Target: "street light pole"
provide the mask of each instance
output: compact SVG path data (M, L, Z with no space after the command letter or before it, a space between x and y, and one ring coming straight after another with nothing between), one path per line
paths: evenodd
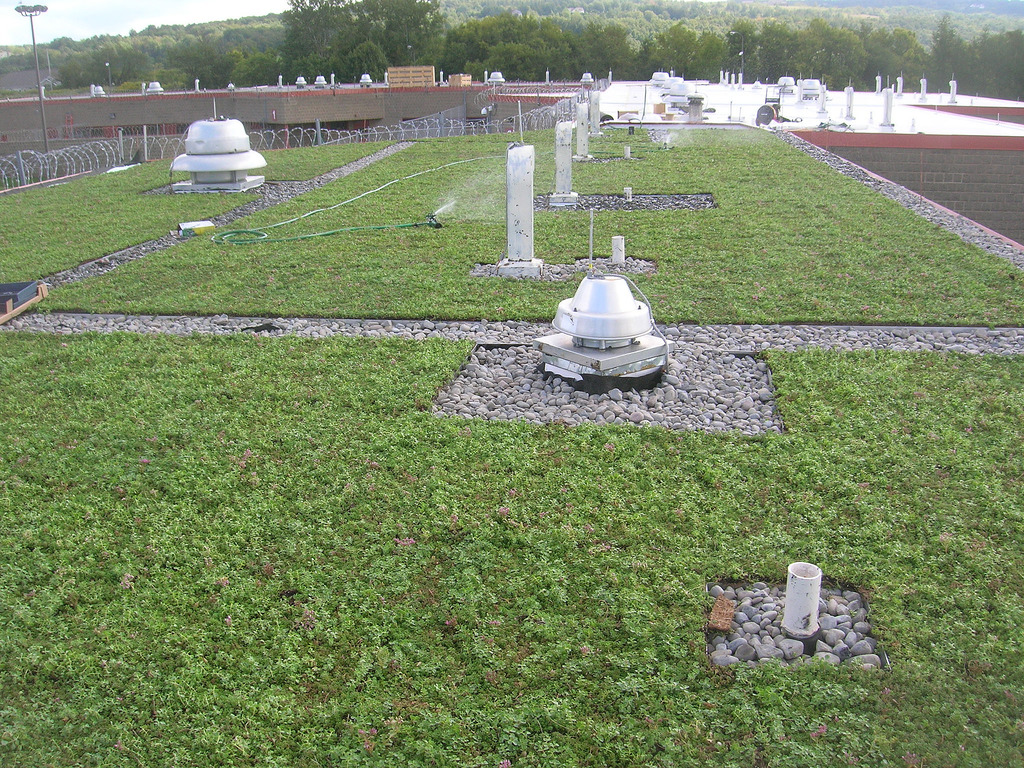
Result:
M745 62L744 58L745 50L745 37L744 33L733 30L728 33L730 36L739 34L740 38L740 45L741 49L739 53L741 64L740 79L743 81L745 69Z
M19 5L14 9L20 14L30 19L30 24L37 79L37 84L43 135L44 149L45 154L49 152L48 141L48 135L45 116L43 88L41 82L38 53L36 45L36 40L34 30L34 17L40 15L48 10L47 6L41 5L35 5L31 6L23 5Z
M105 65L107 70L108 76L108 89L112 90L112 80L110 67L110 63L106 61Z

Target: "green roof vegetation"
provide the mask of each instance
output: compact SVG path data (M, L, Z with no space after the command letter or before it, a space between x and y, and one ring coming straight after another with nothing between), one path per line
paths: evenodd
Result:
M0 283L38 279L177 230L178 223L212 218L255 199L256 195L146 194L170 185L170 161L158 161L111 173L75 179L67 183L0 195ZM352 144L264 153L269 167L253 171L271 181L305 180L381 149L381 144ZM174 173L174 182L189 178L187 174Z
M600 212L595 217L595 254L609 256L612 235L625 235L627 256L657 261L658 274L638 279L660 321L736 323L808 322L948 325L1016 325L1024 315L1024 283L1020 271L761 132L704 131L686 134L667 150L635 136L636 158L574 166L574 189L584 194L661 193L713 193L718 207L704 211ZM356 226L414 222L452 202L453 206L439 217L445 228L351 233L290 244L216 245L204 237L158 253L101 277L61 289L46 304L52 309L167 314L208 314L456 319L471 318L549 320L565 284L470 278L475 263L496 264L504 248L504 152L508 135L421 142L344 179L232 224L230 228L257 228L337 204L389 182L461 159L481 159L417 176L349 204L272 231L278 237ZM94 197L89 209L100 242L91 246L83 233L61 229L80 251L101 255L115 229L120 245L174 229L180 220L204 219L228 207L231 196L140 197L127 189L135 175L127 177L113 207L150 226L145 232L128 223L102 226L108 206ZM569 263L587 256L589 217L585 211L535 214L535 254L549 263ZM27 265L49 260L46 233L55 214L0 207L0 230L15 238L23 220L39 256ZM538 149L535 191L550 192L554 176L551 131L529 136ZM621 159L625 134L592 141L594 155ZM152 209L173 203L176 207L158 222ZM58 238L53 249L69 254Z
M1024 361L1011 357L882 352L766 352L786 432L753 438L614 426L576 427L439 418L429 412L432 398L464 362L470 344L440 341L7 333L0 333L1 418L6 427L0 458L0 758L4 765L267 765L636 766L1013 765L1024 749L1022 482L1024 471ZM574 187L582 193L714 193L716 210L597 214L598 244L624 233L629 256L657 259L659 273L639 281L660 320L1021 324L1022 287L1014 269L760 133L700 132L666 150L633 138L635 160L576 165ZM467 278L474 262L495 263L504 244L502 161L485 159L424 175L293 226L306 230L418 219L454 199L443 229L353 234L293 243L229 247L198 238L90 280L54 290L41 307L140 312L549 319L574 286ZM891 670L827 666L714 670L704 652L708 581L781 581L794 560L815 561L828 578L865 591ZM38 274L22 243L49 255L53 230L40 225L49 194L75 201L85 256L108 248L110 208L132 207L117 241L127 245L176 226L175 217L208 218L203 206L229 206L236 196L144 197L167 170L149 166L111 176L0 198L0 257L7 275ZM423 143L237 225L264 226L454 160L504 154L504 136ZM537 213L537 254L551 263L585 256L588 215L583 212ZM553 175L550 131L532 136L539 150L538 193ZM593 152L620 156L624 135L594 141ZM59 243L47 259L69 267L74 261ZM21 239L19 215L36 237Z

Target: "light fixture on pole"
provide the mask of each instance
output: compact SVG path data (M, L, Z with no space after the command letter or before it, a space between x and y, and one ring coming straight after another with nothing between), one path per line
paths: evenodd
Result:
M734 30L728 33L730 36L735 35L740 35L740 44L741 50L739 51L739 55L741 62L740 77L742 82L744 76L745 68L744 56L745 52L745 33Z
M105 62L105 66L107 70L108 78L108 88L112 89L112 82L111 71L109 62Z
M30 19L30 24L37 80L37 85L43 134L44 152L49 153L47 130L44 107L43 87L42 86L39 65L39 61L34 30L34 17L40 15L48 10L47 6L43 5L19 5L14 9L20 14Z

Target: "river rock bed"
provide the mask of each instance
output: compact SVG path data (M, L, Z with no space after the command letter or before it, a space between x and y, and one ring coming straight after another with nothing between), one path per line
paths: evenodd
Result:
M887 657L873 636L866 600L858 591L822 586L819 601L819 617L820 631L815 641L806 643L787 637L781 628L785 602L785 587L758 582L748 586L734 586L718 583L708 585L708 594L715 599L721 596L735 603L735 614L729 631L708 630L707 651L712 665L720 667L744 664L750 668L768 662L791 666L813 663L843 664L868 668L881 668L888 665Z
M539 195L535 197L534 211L584 211L588 210L603 211L652 211L675 210L703 210L717 207L714 197L711 193L698 193L696 194L633 194L631 200L627 201L624 195L579 195L576 206L551 206L549 195Z
M655 274L657 270L656 263L651 261L626 257L625 262L620 264L613 263L610 258L580 259L573 264L544 264L539 277L521 276L510 277L500 276L502 279L527 280L546 282L558 282L570 280L593 269L606 274L641 275ZM470 277L499 277L497 264L477 264L470 271Z
M605 394L590 394L576 389L567 380L541 372L541 353L529 346L477 346L451 383L438 392L433 404L435 415L506 421L523 420L536 424L556 423L574 427L583 423L657 426L672 430L697 430L711 432L736 430L749 435L783 431L782 419L775 410L774 393L767 364L749 355L736 355L692 347L674 349L661 382L649 390L625 392L615 387Z

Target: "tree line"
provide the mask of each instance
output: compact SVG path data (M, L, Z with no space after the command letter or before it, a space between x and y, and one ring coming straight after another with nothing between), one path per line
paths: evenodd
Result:
M287 82L334 73L338 82L356 82L364 72L379 82L388 66L428 63L449 74L468 73L480 80L486 71L500 70L509 81L578 80L586 70L601 78L610 70L616 79L648 79L654 71L671 71L691 79L717 79L721 71L742 72L746 81L772 82L785 75L820 78L833 87L873 88L878 74L887 82L902 74L906 89L917 89L920 77L927 77L933 91L955 78L961 92L1015 99L1024 99L1024 34L1020 29L980 34L966 40L945 15L924 42L910 29L812 18L804 24L736 15L726 24L715 26L687 18L643 28L575 12L547 18L527 9L453 22L443 15L436 0L291 0L284 14L216 24L152 29L127 37L93 38L93 45L54 40L62 82L72 88L95 83L134 90L143 80L158 79L168 88L188 88L197 78L203 87L248 86L276 83L279 75Z

